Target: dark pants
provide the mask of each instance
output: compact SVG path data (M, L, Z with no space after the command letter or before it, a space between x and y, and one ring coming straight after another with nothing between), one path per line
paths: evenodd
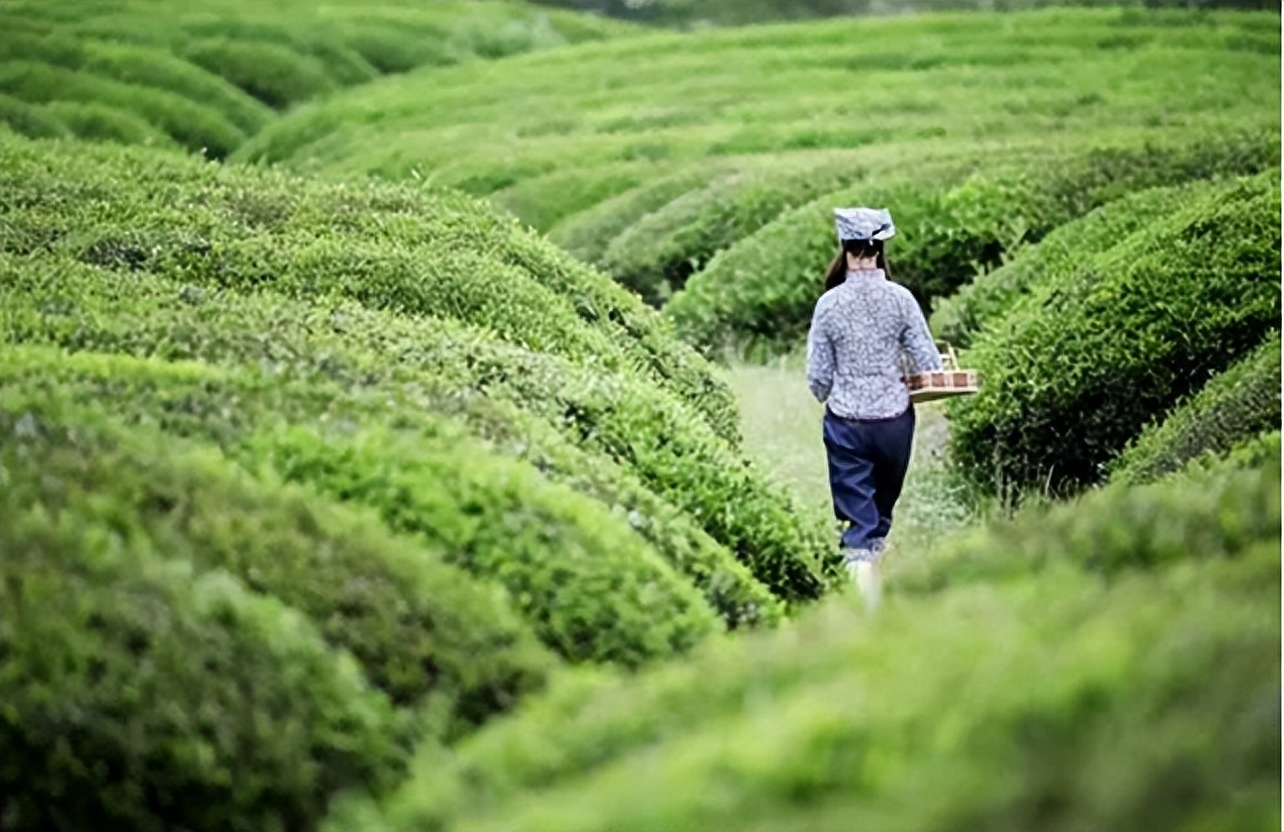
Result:
M862 421L843 419L826 410L823 427L835 517L848 524L842 535L842 547L858 549L869 548L871 540L885 538L891 529L893 509L901 493L910 458L915 424L915 410L911 407L898 417L880 421Z

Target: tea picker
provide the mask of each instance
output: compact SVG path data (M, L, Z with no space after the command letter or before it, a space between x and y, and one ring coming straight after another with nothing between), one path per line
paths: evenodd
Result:
M914 403L977 391L977 373L958 369L952 350L946 348L947 366L918 305L908 289L892 281L884 248L896 230L889 211L859 207L835 209L839 250L827 273L824 293L816 303L807 340L807 380L813 396L826 405L823 432L835 516L845 526L840 539L845 566L871 609L881 601L881 576L879 567L910 459L915 423Z

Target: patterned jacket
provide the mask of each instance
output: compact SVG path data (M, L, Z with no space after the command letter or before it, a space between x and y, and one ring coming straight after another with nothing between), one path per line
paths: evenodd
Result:
M825 293L816 304L807 343L807 377L811 393L838 417L863 420L891 419L905 412L910 403L908 389L902 379L906 371L917 372L941 368L941 357L917 302L906 288L887 279L882 269L848 272L845 282Z

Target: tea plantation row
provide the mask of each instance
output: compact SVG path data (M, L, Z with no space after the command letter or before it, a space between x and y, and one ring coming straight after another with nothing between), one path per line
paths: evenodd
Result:
M552 690L447 751L427 743L418 751L409 782L382 803L348 800L330 822L332 829L710 829L1207 828L1247 830L1271 827L1279 822L1279 432L1263 467L1240 470L1225 462L1142 487L1113 486L1072 503L1040 507L937 548L917 572L898 572L893 597L873 622L838 598L783 631L704 646L693 655L628 680L590 672L561 675Z
M29 136L75 136L95 140L180 146L221 159L284 111L298 104L393 73L610 37L630 30L625 25L559 10L540 10L521 3L433 2L327 3L323 8L298 0L266 4L234 0L217 0L196 6L140 0L15 0L0 7L0 121Z
M5 297L0 392L0 466L5 584L0 649L0 756L23 764L0 767L6 826L19 829L124 825L134 828L314 828L337 789L383 790L402 776L407 752L417 741L451 741L538 689L561 662L636 666L686 651L719 630L772 626L834 581L827 531L739 452L729 391L699 356L673 339L656 313L613 283L467 197L396 186L332 185L222 166L157 150L5 138L0 168L0 283Z

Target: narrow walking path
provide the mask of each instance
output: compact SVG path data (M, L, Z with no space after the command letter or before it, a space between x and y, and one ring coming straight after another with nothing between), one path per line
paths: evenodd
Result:
M821 439L822 406L812 398L807 388L801 357L793 356L762 364L733 363L722 372L738 398L745 453L791 491L802 506L830 514L830 504L825 455ZM975 521L964 500L964 488L947 471L944 458L949 429L943 402L919 406L914 452L904 493L898 508L885 568L889 581L922 562L941 539Z

